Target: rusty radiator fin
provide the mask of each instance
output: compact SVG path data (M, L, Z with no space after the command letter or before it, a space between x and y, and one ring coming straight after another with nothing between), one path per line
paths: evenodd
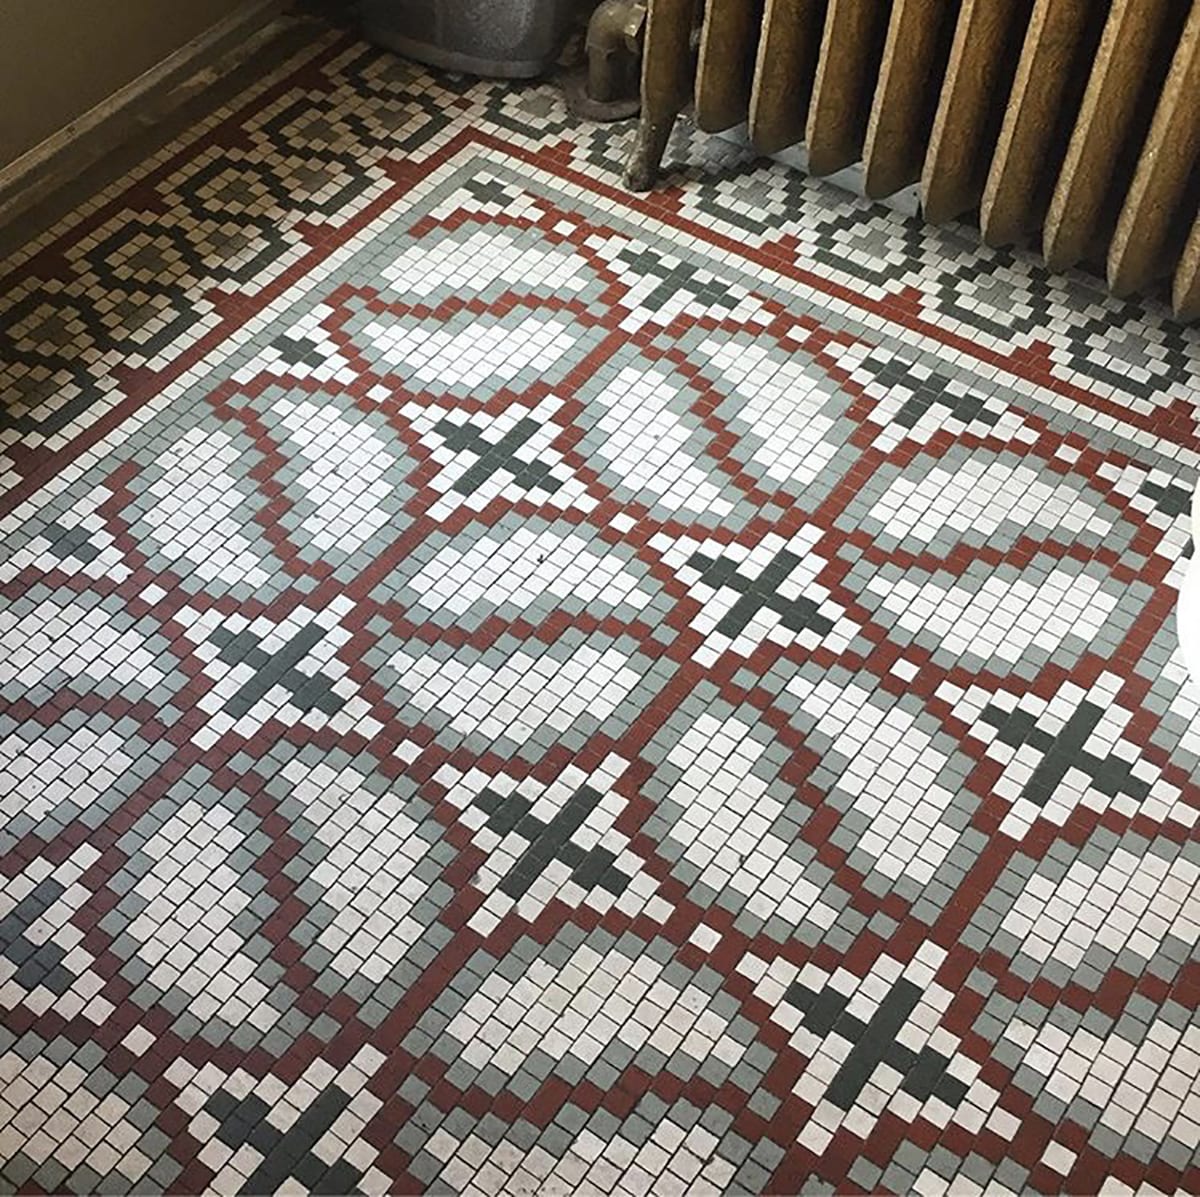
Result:
M1107 276L1111 291L1120 297L1144 288L1170 269L1167 254L1173 230L1186 227L1196 210L1194 194L1187 212L1188 191L1200 149L1200 0L1194 1L1176 51L1108 253ZM1182 244L1175 242L1176 257Z
M1104 31L1061 173L1054 192L1044 230L1043 251L1047 262L1053 269L1065 269L1103 251L1126 193L1166 71L1163 48L1170 43L1172 26L1178 28L1179 0L1114 0Z
M982 199L979 222L985 243L996 246L1009 244L1036 230L1042 222L1071 134L1108 10L1107 0L1035 0Z
M809 169L817 175L831 174L861 158L874 88L879 69L890 10L890 0L829 0L806 127Z
M1103 275L1116 296L1164 289L1171 278L1175 310L1182 318L1200 319L1200 0L648 0L641 121L627 175L631 187L651 186L676 115L694 101L699 128L714 133L746 123L753 146L767 154L804 142L807 170L820 176L855 167L852 185L879 200L918 184L922 216L931 223L975 219L987 245L1037 244L1053 270L1083 265ZM911 211L912 191L896 200Z
M1030 0L963 0L959 15L921 179L923 214L933 223L943 223L975 208L980 201L1030 15Z
M766 0L750 104L749 131L752 143L764 153L772 153L803 140L825 16L826 0Z
M936 105L946 67L959 6L957 0L894 0L866 135L864 153L866 194L875 199L886 196L919 179L929 142Z
M1193 224L1185 245L1174 277L1172 296L1174 311L1180 319L1190 321L1200 318L1200 215Z
M708 0L702 25L695 91L696 122L701 129L710 132L721 132L747 120L754 67L763 13L762 0Z
M691 50L691 34L699 7L699 0L657 0L648 8L642 74L643 104L653 112L674 115L693 98L695 67Z

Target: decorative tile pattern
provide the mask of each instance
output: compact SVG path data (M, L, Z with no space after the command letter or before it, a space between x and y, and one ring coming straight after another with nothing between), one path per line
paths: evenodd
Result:
M964 230L929 230L682 130L672 152L692 163L659 195L631 198L615 185L630 128L575 125L550 87L455 82L332 34L11 263L3 297L0 634L0 1174L6 1191L614 1193L1196 1191L1200 1186L1200 840L1200 694L1186 678L1172 625L1197 464L1194 336L1013 254L980 255Z

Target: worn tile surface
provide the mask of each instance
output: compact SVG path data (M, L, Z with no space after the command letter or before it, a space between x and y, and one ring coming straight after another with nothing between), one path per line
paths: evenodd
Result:
M597 130L567 120L554 89L438 80L333 34L11 262L3 292L0 571L0 1175L5 1191L614 1193L1198 1191L1199 1185L1200 690L1185 680L1173 620L1196 466L1197 337L1014 254L979 254L968 231L929 229L683 132L672 151L686 166L654 197L628 197L617 185L629 125Z

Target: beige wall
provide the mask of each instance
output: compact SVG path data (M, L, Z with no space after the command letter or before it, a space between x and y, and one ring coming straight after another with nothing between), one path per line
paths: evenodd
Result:
M253 7L253 0L0 0L0 166L6 165L231 13Z

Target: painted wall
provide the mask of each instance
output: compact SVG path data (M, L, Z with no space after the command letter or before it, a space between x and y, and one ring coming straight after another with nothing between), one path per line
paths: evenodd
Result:
M0 168L21 155L231 13L251 6L250 0L0 0Z

